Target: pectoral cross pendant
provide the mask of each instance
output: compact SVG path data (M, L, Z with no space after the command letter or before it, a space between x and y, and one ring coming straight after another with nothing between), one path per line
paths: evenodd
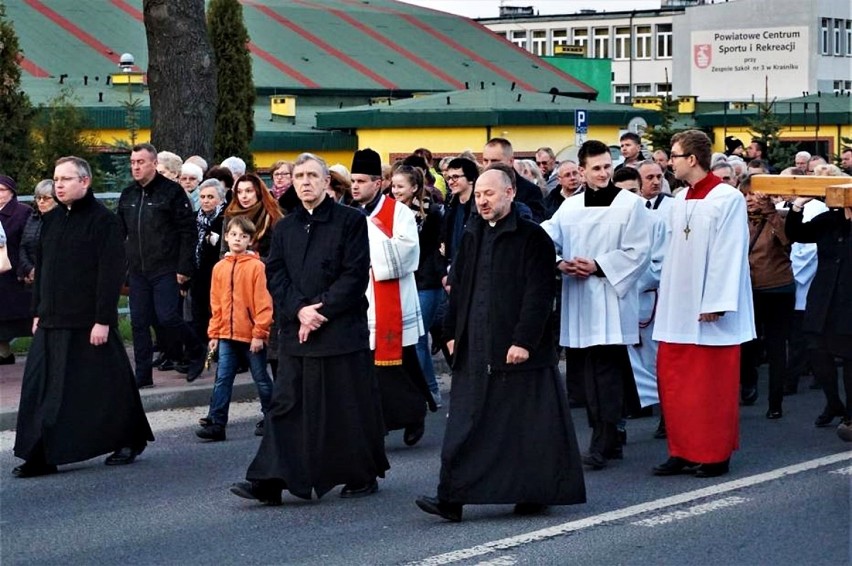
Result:
M691 231L691 230L688 224L684 229L683 231L685 235L685 239L688 240L689 234Z

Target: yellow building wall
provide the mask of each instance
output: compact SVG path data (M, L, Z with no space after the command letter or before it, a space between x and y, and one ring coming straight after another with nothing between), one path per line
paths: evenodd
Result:
M103 130L86 130L83 132L84 136L92 138L98 146L106 146L115 144L119 140L130 143L130 135L127 129L105 129ZM150 142L151 137L151 133L149 129L140 129L137 133L136 143L145 143Z
M276 161L283 160L293 162L299 154L303 153L303 151L294 152L292 151L283 151L277 152L269 151L255 152L254 155L255 165L257 169L269 169ZM312 151L309 147L304 150L314 153L326 161L328 166L340 163L349 168L350 168L354 151Z
M781 139L802 140L819 138L821 140L831 140L831 153L838 154L843 144L840 137L852 137L852 125L846 124L841 125L832 124L828 125L821 125L818 130L813 126L798 126L794 125L781 132ZM724 140L725 136L733 136L741 140L747 148L754 135L749 129L744 127L731 128L715 127L713 131L715 135L713 147L714 151L725 152Z
M378 152L384 162L389 162L391 154L409 153L420 147L426 147L434 154L458 154L468 149L478 154L490 137L504 137L512 143L515 153L530 153L543 146L551 147L557 153L563 149L574 145L575 137L573 124L565 126L501 126L489 128L484 127L446 128L419 128L401 129L393 128L357 130L359 148L371 148ZM618 143L619 126L590 126L587 139L597 139L608 144Z

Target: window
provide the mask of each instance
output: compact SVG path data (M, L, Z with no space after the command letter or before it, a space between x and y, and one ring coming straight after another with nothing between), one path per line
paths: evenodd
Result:
M538 56L543 56L547 55L547 30L537 30L532 32L532 47L531 51Z
M657 50L656 57L659 59L672 58L672 24L659 24L656 26L657 42Z
M614 60L624 60L631 58L630 27L616 27L614 37Z
M634 92L636 97L643 96L651 96L651 84L634 84Z
M521 48L525 50L527 49L527 31L511 31L511 42Z
M671 83L656 83L656 96L660 96L663 97L667 96L671 94Z
M572 30L573 36L573 45L581 46L588 49L588 28L576 28Z
M614 85L613 92L614 99L613 102L616 103L628 103L630 97L629 86L627 85Z
M551 38L552 36L552 46L561 45L568 45L568 29L557 29L552 31Z
M847 20L845 24L845 36L846 52L846 56L848 57L852 56L852 20Z
M824 55L828 55L830 52L830 47L829 24L830 20L827 18L822 18L821 21L820 48L820 54Z
M595 28L593 32L594 54L594 58L610 58L609 45L609 28Z
M839 56L843 55L841 37L842 39L842 20L836 19L834 21L833 45L834 49L834 56Z
M852 81L846 80L847 81L841 80L834 80L833 83L833 91L842 93L845 91L852 91Z
M652 59L652 29L650 25L645 26L636 26L636 48L635 55L636 59Z

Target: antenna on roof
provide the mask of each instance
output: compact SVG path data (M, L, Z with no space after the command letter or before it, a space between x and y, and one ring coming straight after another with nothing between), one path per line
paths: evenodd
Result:
M518 93L517 100L517 102L520 102L521 101L522 93Z
M469 84L466 80L464 84L465 86L465 90L469 89Z
M551 100L552 103L554 103L556 99L557 94L553 94Z
M485 90L484 89L485 83L483 82L485 81L481 81L481 89Z
M88 79L89 79L88 75L84 75L83 79L84 83L84 86L87 86L88 84Z
M446 100L447 105L450 105L450 96L448 96L447 95Z
M511 86L510 91L514 91L514 90L516 86L516 82L513 81L511 84Z
M103 92L99 92L98 95L98 102L102 103L103 101Z
M391 97L388 97L387 101L389 106L392 105L392 101Z
M108 75L106 79L106 84L108 87L111 83L111 75Z

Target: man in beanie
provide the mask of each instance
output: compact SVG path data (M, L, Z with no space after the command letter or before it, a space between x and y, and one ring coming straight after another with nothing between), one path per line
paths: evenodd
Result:
M369 303L368 318L371 348L374 352L374 360L381 393L386 430L405 429L404 442L408 445L415 445L424 434L424 421L427 403L433 411L437 409L419 365L415 346L424 331L414 274L419 264L419 239L415 216L407 206L399 205L391 198L381 194L382 169L380 156L370 148L355 152L351 170L353 200L367 217L371 264L371 276L366 293Z

